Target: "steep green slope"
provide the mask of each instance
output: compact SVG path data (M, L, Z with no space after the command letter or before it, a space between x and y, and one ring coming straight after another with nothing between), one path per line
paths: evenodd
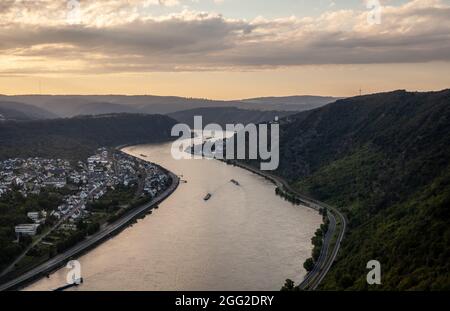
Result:
M337 206L347 213L350 223L350 227L335 265L323 283L323 289L368 289L366 281L366 263L374 258L382 263L382 286L373 289L397 289L401 290L414 289L449 289L450 281L450 246L450 231L448 227L450 199L450 167L446 168L443 173L434 179L430 183L407 195L400 195L393 190L386 190L382 182L387 182L392 173L379 173L384 169L374 164L384 160L381 155L364 150L326 166L311 176L295 184L300 190Z
M449 225L450 181L450 90L440 92L420 93L409 93L402 91L345 99L316 110L292 116L282 124L279 174L289 179L300 190L336 206L346 213L349 220L349 229L336 262L323 284L322 289L366 289L367 261L374 259L379 260L382 266L382 285L369 289L450 289L450 229Z

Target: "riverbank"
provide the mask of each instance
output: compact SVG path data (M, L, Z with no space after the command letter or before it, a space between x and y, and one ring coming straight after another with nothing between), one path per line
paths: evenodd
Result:
M171 185L161 194L142 206L138 207L127 213L121 218L113 223L106 226L99 231L68 250L50 259L44 263L36 267L16 278L12 280L0 285L0 291L17 289L38 279L45 276L63 266L70 260L83 254L99 245L113 236L119 233L138 218L147 213L157 206L171 195L179 186L179 177L161 166L157 165L157 166L168 174L172 181Z
M325 203L306 196L293 189L289 183L279 176L258 169L244 163L234 161L230 162L223 160L222 161L228 164L242 168L265 178L275 184L280 190L285 191L294 195L300 199L301 203L308 207L312 208L318 211L324 209L328 211L327 215L329 222L328 230L327 230L319 257L311 271L307 273L304 279L299 285L299 289L306 290L315 290L326 275L330 269L337 256L340 246L345 234L347 223L346 217L335 208Z
M233 290L252 291L279 290L286 278L300 282L306 274L301 265L310 255L312 250L311 239L322 222L322 217L315 211L307 207L295 206L274 195L274 186L263 178L245 170L212 160L175 160L171 155L171 143L133 146L122 150L127 154L159 164L188 182L179 187L150 217L146 217L123 232L89 252L77 258L81 265L84 284L75 290L79 291L130 290L136 291L199 290ZM34 291L53 289L64 284L68 269L62 268L51 274L51 278L43 278L24 289ZM213 196L206 203L203 199L208 192ZM240 182L239 187L232 183L232 179Z

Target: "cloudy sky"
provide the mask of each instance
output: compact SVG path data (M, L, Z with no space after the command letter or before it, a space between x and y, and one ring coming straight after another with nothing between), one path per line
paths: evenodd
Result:
M225 99L275 95L310 94L349 96L357 94L360 88L366 93L397 89L420 90L436 90L450 87L450 1L444 0L213 0L0 0L0 93L9 94L40 93L65 94L141 94L174 95Z

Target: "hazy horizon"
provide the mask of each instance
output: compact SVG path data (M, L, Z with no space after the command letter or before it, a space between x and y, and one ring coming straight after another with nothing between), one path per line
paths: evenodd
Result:
M12 94L0 93L0 96L14 97L25 96L100 96L113 96L136 97L173 97L178 98L193 99L217 101L242 101L255 99L262 98L272 98L270 97L278 98L301 97L321 97L344 98L348 98L356 96L360 96L360 94L356 94L349 96L342 96L323 94L288 94L270 95L260 96L256 95L251 97L239 98L219 98L197 97L193 97L174 94L161 94L163 95L155 94L142 94L134 93L136 94L114 93L88 93L84 94L80 93L79 94L71 93L52 93L54 94L46 93L39 94L37 93L32 93ZM443 91L450 88L450 86L440 89L414 90L401 88L395 89L389 89L376 92L366 93L365 94L361 88L361 96L370 95L381 93L387 93L396 91L417 92L436 92Z

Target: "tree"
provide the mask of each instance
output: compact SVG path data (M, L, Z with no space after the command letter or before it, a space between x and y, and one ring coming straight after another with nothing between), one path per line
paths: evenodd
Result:
M305 270L309 272L313 270L314 268L314 262L312 258L308 258L304 263L303 266L305 269Z
M286 279L284 286L281 289L281 291L293 291L295 286L294 280L293 282L291 279Z
M338 281L340 286L345 289L353 285L354 282L352 278L349 274L344 274Z

